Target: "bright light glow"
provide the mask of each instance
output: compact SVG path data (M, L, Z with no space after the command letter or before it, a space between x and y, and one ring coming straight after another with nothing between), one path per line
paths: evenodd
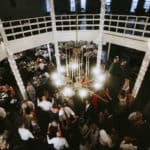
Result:
M106 3L111 3L111 0L106 0Z
M71 63L70 66L72 70L76 70L78 68L78 64L76 63Z
M144 6L145 12L148 12L150 8L150 0L145 0Z
M53 81L53 82L57 87L61 86L65 84L65 80L64 76L56 72L55 72L53 73L52 73L51 77Z
M82 4L80 4L82 9L86 10L86 0L81 0L80 3Z
M70 0L70 10L71 12L75 12L76 8L75 0Z
M65 87L63 90L63 95L67 97L70 97L74 95L74 92L72 88L70 87Z
M88 90L84 88L83 88L79 90L79 93L80 97L84 98L85 97L88 95Z
M59 75L57 72L53 72L55 73L52 73L51 77L54 81L55 80L59 79L60 76Z
M109 12L110 12L111 6L111 4L112 0L106 0L106 11Z
M63 73L65 73L66 70L64 66L61 66L60 68L60 72Z
M96 66L96 67L93 68L92 72L94 75L98 75L102 73L101 72L100 68Z
M58 80L54 80L54 84L58 87L62 86L64 84L62 80L60 79L56 79Z
M98 76L97 75L96 80L98 80L100 82L104 82L105 80L105 75L102 75L102 74Z
M95 82L94 84L93 82L93 87L97 90L102 88L103 84L101 83Z
M49 0L46 0L46 12L50 12L50 5Z
M140 0L132 0L131 9L130 7L130 12L135 12L135 11L137 7L138 1Z

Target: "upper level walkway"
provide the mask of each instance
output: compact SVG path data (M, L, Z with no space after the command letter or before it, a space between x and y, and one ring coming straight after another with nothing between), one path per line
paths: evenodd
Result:
M53 43L52 21L50 16L44 16L42 17L30 18L17 20L5 21L1 21L0 31L5 44L8 49L13 53L19 52L25 50L49 43ZM122 46L123 46L146 52L149 49L148 44L150 41L150 17L142 16L134 16L118 15L106 14L104 21L104 33L103 42L105 43L107 42ZM99 34L102 34L99 32L100 24L100 14L78 14L76 15L56 15L55 20L56 18L56 33L55 38L56 36L57 41L84 40L93 41L97 43L99 38Z

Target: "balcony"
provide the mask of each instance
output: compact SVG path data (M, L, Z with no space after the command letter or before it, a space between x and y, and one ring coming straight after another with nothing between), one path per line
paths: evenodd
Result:
M108 42L120 45L125 46L139 50L145 51L147 48L147 43L150 37L150 17L142 16L134 16L118 15L106 14L104 22L104 42ZM31 18L25 19L6 21L2 21L3 28L6 38L5 37L9 49L10 47L14 53L19 51L17 50L24 50L45 44L53 41L52 26L52 21L50 16L45 16L41 17ZM75 40L77 39L77 33L78 35L78 40L92 40L97 42L99 37L100 19L100 14L79 14L77 15L56 15L56 37L58 41L62 41Z

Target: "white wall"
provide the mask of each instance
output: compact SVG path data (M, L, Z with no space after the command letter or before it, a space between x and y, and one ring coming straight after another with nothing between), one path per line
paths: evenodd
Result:
M23 38L10 41L8 41L7 46L11 53L14 53L22 51L36 47L40 46L44 44L51 43L53 42L53 34L49 32L47 33L45 33L28 37ZM69 41L71 40L76 41L76 31L60 31L56 33L56 37L58 41ZM79 40L96 41L98 36L98 32L96 31L79 31L78 34L78 40Z
M7 45L8 48L11 53L15 53L23 51L29 49L34 48L40 46L44 44L47 44L52 42L52 34L48 32L49 33L45 33L37 35L32 36L19 39L13 40L8 42Z
M76 41L76 35L77 33L78 35L78 41L82 40L89 41L95 41L96 43L98 35L99 32L95 30L89 30L91 31L85 30L81 30L79 31L78 32L78 33L75 32L77 31L65 31L59 32L57 33L57 37L58 41L68 41L72 40Z
M110 41L109 42L114 44L117 45L125 47L127 47L137 50L146 52L147 50L148 52L148 38L140 37L133 36L131 35L126 35L125 33L125 35L117 33L105 31L104 38L106 41Z
M104 40L103 38L104 43L107 42L118 45L131 48L137 50L146 52L148 49L148 38L138 37L133 36L129 35L124 35L119 33L109 32L105 31L104 34ZM23 38L10 41L9 41L7 45L10 51L10 52L14 53L22 51L36 47L40 46L44 44L51 43L53 42L53 34L50 32L46 33ZM94 41L96 43L98 42L99 32L96 30L83 30L78 31L78 40ZM58 31L56 34L56 39L59 41L69 41L71 40L76 41L76 31Z

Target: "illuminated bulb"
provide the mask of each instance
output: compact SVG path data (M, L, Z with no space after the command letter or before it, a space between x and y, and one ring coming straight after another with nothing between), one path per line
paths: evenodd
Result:
M93 87L97 90L101 88L102 88L102 83L95 82L93 85Z
M100 82L104 82L105 80L105 75L102 75L102 74L98 76L97 75L96 80L98 80Z
M88 93L87 89L83 88L79 90L79 93L80 97L84 98L85 97L89 94Z
M92 73L95 75L97 75L101 73L101 71L99 67L95 67L94 69L93 67Z
M60 68L60 72L63 73L65 73L65 67L61 66Z
M63 81L60 79L56 79L58 80L54 80L54 84L58 87L63 85Z
M74 92L72 88L70 87L65 87L63 90L63 95L67 97L70 97L74 95Z
M54 72L51 76L52 79L54 84L58 87L64 85L65 83L65 81L64 76L56 72Z
M54 81L55 80L59 79L59 74L57 72L53 72L55 73L52 73L51 77Z

